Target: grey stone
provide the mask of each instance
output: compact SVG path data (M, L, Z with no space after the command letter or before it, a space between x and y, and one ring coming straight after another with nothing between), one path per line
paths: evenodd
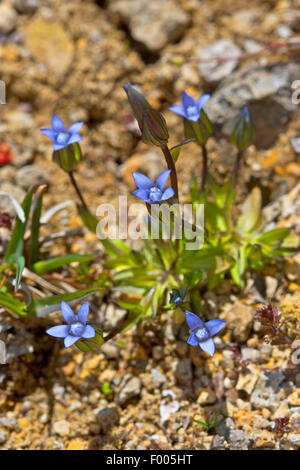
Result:
M40 4L41 6L42 1L40 0L13 0L13 4L15 8L19 13L24 14L30 14L34 13L37 9Z
M9 429L10 430L14 430L17 428L18 424L17 420L15 418L11 417L1 417L0 420L0 425L1 425L5 428Z
M61 436L66 436L69 434L70 430L70 426L68 421L64 420L60 420L53 423L53 432Z
M245 432L243 430L239 430L233 429L235 430L230 430L228 438L228 441L230 445L230 449L233 450L247 450L249 446L249 439Z
M167 44L177 40L182 36L190 21L189 15L173 0L153 0L150 2L147 0L110 0L109 5L110 10L117 21L125 23L129 29L133 39L152 52L157 53Z
M207 83L216 84L226 77L231 74L238 64L238 58L242 52L239 47L235 45L230 39L224 39L214 43L201 50L198 55L199 65L199 71L202 77ZM225 59L224 61L219 59Z
M294 151L298 154L300 154L300 137L293 137L295 138L291 138L290 143L291 141L291 145Z
M280 371L266 371L262 372L259 376L253 392L251 395L250 402L254 408L259 409L267 408L273 411L275 411L279 404L282 397L279 391L279 387L283 382L285 377L283 373L279 370Z
M9 3L3 3L1 4L0 5L0 34L2 34L6 35L10 33L15 29L17 20L17 15L15 11Z
M227 326L231 339L240 343L245 343L249 337L253 324L253 310L249 306L244 305L240 302L236 302L228 307L229 310L226 315Z
M1 430L0 431L0 445L4 444L6 441L7 437L7 433L5 431Z
M99 411L97 415L97 419L101 429L104 433L107 433L112 430L113 427L118 424L120 416L119 415L119 411L117 407L118 406L109 406L99 410Z
M163 358L164 356L164 351L162 346L158 345L152 348L152 355L154 359L159 360Z
M112 342L108 342L102 345L101 350L105 355L109 359L116 359L119 357L120 353L119 348L117 344Z
M292 103L291 96L291 83L299 78L300 74L300 65L295 63L284 64L280 63L268 67L248 65L233 73L226 79L222 81L210 100L206 106L206 110L210 118L215 125L219 127L221 134L228 136L231 134L235 121L243 106L248 105L256 128L256 145L260 148L268 148L274 144L279 134L285 131L293 112L297 109L297 105Z
M120 385L120 387L116 397L116 402L121 405L123 405L132 398L139 396L141 389L142 384L140 379L137 377L130 377L126 376L123 380Z
M175 371L175 375L177 382L181 385L191 386L193 376L192 369L192 363L191 359L188 358L186 359L179 360L176 366Z
M212 451L213 450L225 450L226 446L225 445L225 439L223 436L215 435L213 438L211 446Z
M111 331L120 326L124 319L127 314L126 310L120 309L121 308L116 308L113 304L109 304L106 309L104 316L103 329L106 331Z
M16 183L24 189L27 190L34 186L45 184L49 183L49 178L45 171L38 166L34 164L30 165L27 165L19 169L16 174Z
M155 369L151 369L151 376L154 383L156 387L159 387L165 384L167 380L165 376L159 370L154 368Z

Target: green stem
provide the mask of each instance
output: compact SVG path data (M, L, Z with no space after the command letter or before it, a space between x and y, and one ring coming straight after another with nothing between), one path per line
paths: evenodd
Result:
M166 160L167 165L169 170L171 170L170 176L171 180L171 184L174 191L174 197L179 201L178 189L178 185L177 174L175 163L173 158L167 145L165 145L161 147Z
M243 153L243 151L239 150L237 154L234 166L233 172L233 176L234 182L236 182L240 166L240 163L242 159Z
M74 176L73 171L69 171L71 172L68 172L71 182L80 200L83 207L86 211L90 212L86 203L78 186Z
M201 193L205 192L204 191L207 177L208 163L207 150L205 145L206 144L202 145L202 153L203 161L202 172L201 189Z

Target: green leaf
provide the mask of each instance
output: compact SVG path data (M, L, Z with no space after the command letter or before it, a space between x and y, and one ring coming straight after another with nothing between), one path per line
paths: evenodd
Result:
M14 315L19 316L30 316L26 310L26 308L24 304L18 300L14 298L11 294L7 293L0 292L0 306L7 310Z
M181 149L179 144L178 146L176 146L171 149L170 148L170 152L174 160L174 162L176 162L180 154L180 151Z
M278 228L280 229L275 229L265 233L255 240L259 243L266 244L273 244L277 242L279 242L285 239L290 233L291 229L289 228Z
M104 382L101 387L101 389L102 393L106 396L110 395L111 391L110 388L110 384L108 382Z
M25 265L25 260L23 256L18 256L17 261L16 259L17 270L15 286L15 293L18 291L21 280L22 275Z
M25 216L25 222L23 222L18 218L16 221L14 229L12 234L11 239L6 252L6 257L5 259L8 264L11 265L15 262L18 257L23 255L24 237L28 220L34 192L33 190L30 190L25 197L22 206Z
M76 204L77 210L80 217L85 227L93 233L96 233L97 226L99 222L99 221L91 212L87 210L82 206L78 204Z
M39 317L45 316L60 309L60 303L63 301L67 302L71 305L75 304L89 295L99 292L103 288L97 287L99 288L92 288L71 293L68 293L60 295L42 298L34 299L28 309L31 315L35 315Z
M32 209L32 216L31 235L30 239L29 250L28 263L29 267L38 260L39 256L39 236L40 222L42 206L43 197L44 193L48 186L44 185L38 188L35 193L34 198Z
M121 286L113 287L110 289L113 291L118 292L129 295L143 295L145 291L145 288L141 287L135 287L131 285L123 285L125 286Z
M258 229L261 224L261 217L262 197L260 189L257 187L255 187L245 201L242 206L241 214L238 220L237 225L237 230L242 233L246 233L253 232Z
M90 255L70 254L72 255L67 255L59 257L55 257L45 260L36 262L33 266L33 270L36 274L41 275L45 273L50 272L57 269L75 262L82 263L86 263L92 261L96 258L96 255Z
M95 337L88 339L82 339L76 342L75 344L80 351L85 352L98 352L101 347L104 343L105 341L103 337L102 329L100 325L96 325L88 322L86 323L90 325L94 328L96 335L95 333Z

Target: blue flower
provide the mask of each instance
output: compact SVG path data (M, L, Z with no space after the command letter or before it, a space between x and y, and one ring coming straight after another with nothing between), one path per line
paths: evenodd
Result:
M200 119L201 115L201 111L203 107L207 102L210 98L210 94L206 94L201 97L197 104L195 101L189 94L184 91L182 95L182 106L178 105L170 106L169 110L184 117L185 118L190 121L196 122Z
M61 325L55 326L47 330L46 333L54 337L60 338L64 338L64 344L66 348L70 347L80 339L87 339L95 337L95 332L94 328L90 325L86 325L87 318L89 313L89 304L85 303L81 306L78 312L78 320L69 305L65 302L61 302L61 308L62 314L67 324L68 325Z
M155 184L147 177L141 173L133 172L133 178L138 188L133 194L144 201L149 204L155 203L159 203L163 201L167 200L174 196L174 190L170 187L164 190L165 185L171 170L166 170L158 176Z
M214 336L224 327L226 322L223 320L217 319L209 321L204 324L197 315L191 312L186 311L186 320L192 332L187 342L190 346L197 346L199 345L202 350L211 356L213 356L215 352L215 345L212 336Z
M52 128L50 129L41 129L41 132L45 134L48 138L52 140L53 144L53 149L56 151L63 149L70 145L78 142L84 139L78 134L84 122L77 122L70 126L69 130L67 131L61 119L57 115L53 115L51 124Z

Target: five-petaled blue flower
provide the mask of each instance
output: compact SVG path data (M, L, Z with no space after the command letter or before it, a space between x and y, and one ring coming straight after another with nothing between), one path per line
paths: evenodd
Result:
M95 337L95 332L94 328L90 325L86 325L87 318L89 313L89 304L85 303L81 306L78 312L78 320L69 305L65 302L61 302L61 308L62 314L67 325L61 325L55 326L47 330L46 333L54 337L60 338L64 338L64 344L66 348L70 347L80 339L87 339Z
M213 356L215 352L215 345L212 336L215 336L225 325L225 320L216 319L209 321L204 324L198 316L191 312L186 311L186 320L192 332L187 342L190 346L197 346L199 345L202 350L211 356Z
M164 190L165 185L171 170L166 170L158 176L155 184L146 176L140 173L133 172L133 178L138 188L133 194L144 201L149 204L155 203L159 203L163 201L167 200L174 196L174 190L170 187Z
M187 120L196 122L200 119L201 115L201 111L203 107L207 102L210 98L210 94L206 94L201 97L197 104L195 101L189 94L184 91L182 95L182 106L178 105L170 106L169 110L186 118Z
M67 132L62 120L56 115L53 115L51 123L52 129L40 129L48 138L52 140L53 144L53 150L57 151L67 147L68 145L76 143L84 139L78 134L84 122L77 122L70 126L69 130Z

